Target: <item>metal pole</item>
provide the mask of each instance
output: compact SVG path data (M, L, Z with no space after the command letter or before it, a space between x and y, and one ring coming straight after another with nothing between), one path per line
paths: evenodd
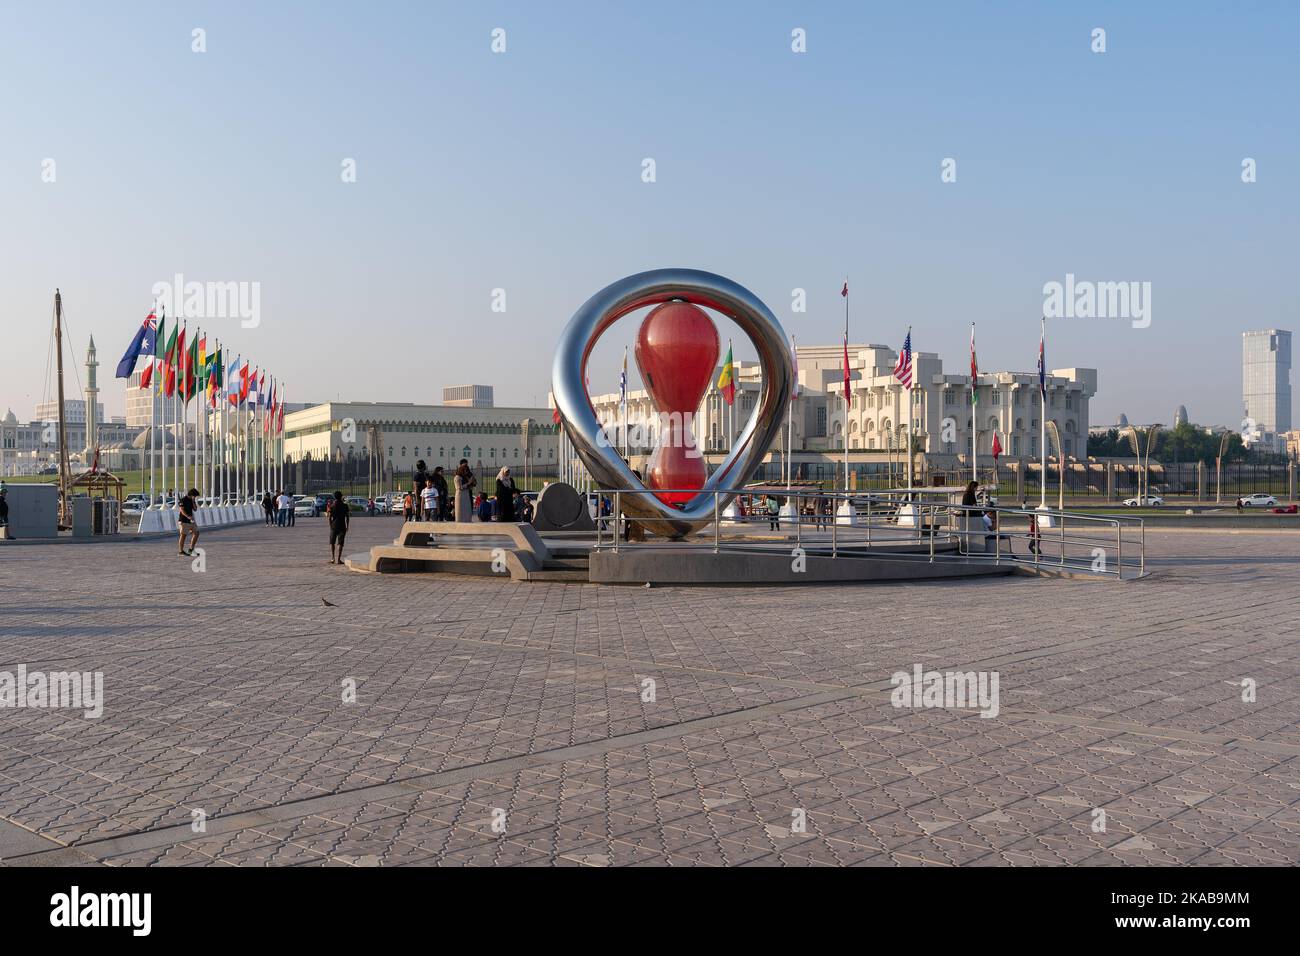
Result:
M719 492L715 491L713 495L714 505L714 554L718 553L720 549L720 521Z

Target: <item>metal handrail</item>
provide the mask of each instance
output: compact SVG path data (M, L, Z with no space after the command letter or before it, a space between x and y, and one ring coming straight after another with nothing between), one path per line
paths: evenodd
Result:
M796 548L818 547L818 543L805 541L803 525L812 522L820 531L823 521L829 520L830 558L851 552L856 556L891 555L894 544L911 539L907 553L915 555L915 545L920 544L931 562L953 556L948 546L953 546L963 560L990 560L998 566L1008 561L1042 567L1047 538L1040 523L1035 530L1004 530L1004 518L1055 522L1055 565L1062 570L1070 569L1124 578L1124 530L1138 532L1136 574L1145 575L1145 524L1141 517L1122 515L1096 515L1052 509L1038 509L953 503L946 492L942 502L926 489L864 492L781 490L772 493L797 504L792 515L723 516L722 499L756 494L751 488L712 490L713 512L711 549L717 554L730 545L722 534L724 520L742 526L756 520L777 520L780 525L793 526ZM610 489L604 493L612 497L612 514L596 516L596 549L619 551L628 522L634 521L652 531L656 522L672 519L624 516L621 497L626 494L699 493L691 489ZM897 513L903 503L913 507L912 533L905 536L873 537L873 529L892 525L902 532ZM1023 538L1031 544L1032 560L1014 553L1011 542ZM852 502L856 524L848 524L838 512L841 502ZM969 521L992 513L993 528L970 529ZM812 499L822 509L806 515L799 505ZM1115 565L1104 559L1098 568L1098 549L1104 557L1113 545ZM699 537L684 546L701 546ZM983 541L983 549L971 547L975 541ZM610 530L609 545L605 540L605 528ZM1092 532L1106 529L1104 538ZM1077 549L1087 549L1087 556L1080 555ZM852 532L861 532L856 542Z

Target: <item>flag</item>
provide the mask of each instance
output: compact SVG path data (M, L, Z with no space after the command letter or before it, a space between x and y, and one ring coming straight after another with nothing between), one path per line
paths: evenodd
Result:
M850 373L849 358L847 347L847 330L843 342L843 360L844 382L844 398L847 404L850 399L851 377Z
M196 373L198 358L198 339L196 336L191 342L189 350L185 356L183 381L185 386L181 396L186 403L193 398L196 392Z
M176 384L177 342L178 330L174 324L170 337L167 344L163 361L161 387L163 394L167 397L171 397L175 392ZM183 346L183 337L181 341Z
M971 368L971 396L972 406L977 405L977 388L978 368L975 345L975 326L972 322L971 329L970 356Z
M1038 368L1040 395L1045 404L1047 389L1045 365L1045 318L1043 321L1043 328L1040 334L1040 347L1038 357Z
M620 375L620 388L619 392L620 396L619 403L621 409L626 410L627 400L627 349L625 346L622 368Z
M145 319L133 338L117 367L115 378L128 378L133 374L137 358L141 355L153 355L155 348L155 328L156 318L152 310Z
M912 385L913 373L913 359L911 341L911 332L910 327L893 370L893 377L901 383L905 389L910 389Z
M255 369L249 376L245 386L245 394L249 405L254 407L260 403L258 388L258 374Z
M242 404L246 402L248 398L250 385L250 368L249 363L245 361L239 372L240 379L238 393L238 404Z
M557 405L553 411L553 422L558 426L561 422L561 415Z
M846 279L841 292L842 297L847 298L848 294L848 284Z
M264 370L261 374L258 384L258 405L263 407L266 403L265 386L266 377Z
M150 355L151 359L141 371L140 388L149 388L152 381L159 349L165 345L164 335L165 313L163 318L158 320L152 337Z
M284 426L284 404L281 402L278 415L277 434L282 433Z
M222 349L218 346L211 358L211 370L208 380L208 394L210 406L215 409L218 401L217 397L223 385L224 380L223 373L224 367Z
M201 336L198 341L197 354L197 364L196 368L197 378L196 391L201 392L206 391L208 378L210 371L208 364L208 357L206 351L206 336Z
M996 463L1002 451L1002 447L1000 443L999 435L996 430L993 435L992 444L992 455Z
M734 401L735 390L734 371L732 348L729 341L728 352L717 383L717 387L721 392L727 405L732 405Z
M237 356L233 363L226 370L226 395L229 402L232 406L238 406L239 390L240 358Z

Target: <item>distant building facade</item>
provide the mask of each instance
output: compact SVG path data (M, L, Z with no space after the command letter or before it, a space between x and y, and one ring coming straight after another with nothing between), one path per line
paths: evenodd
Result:
M915 444L936 467L947 468L969 460L972 430L976 432L979 459L991 456L993 437L997 433L1004 457L1040 457L1041 416L1037 372L981 372L978 383L977 420L972 416L969 374L946 374L936 353L914 352L914 383L911 396ZM847 427L851 457L871 459L870 452L885 453L906 447L908 414L904 389L892 374L899 353L881 345L850 345L851 393ZM844 428L842 345L797 347L800 393L790 408L793 452L817 452L827 464L842 460ZM1090 400L1097 391L1097 370L1084 368L1054 369L1048 376L1047 417L1057 424L1065 456L1086 458ZM696 414L695 435L704 452L725 452L734 433L742 429L761 393L762 375L757 363L736 363L735 427L731 426L732 414L717 386L717 370ZM646 391L636 390L628 393L626 417L629 437L640 442L627 448L631 456L644 455L653 449L657 415ZM623 445L623 416L617 392L591 396L599 420L620 449ZM783 449L787 432L784 428L772 449Z
M457 407L494 408L494 387L489 385L465 385L461 386L447 386L443 388L443 405Z
M68 424L74 424L85 425L87 421L87 402L82 399L67 399L64 403ZM48 421L58 423L58 401L54 400L35 404L34 412L34 420L40 422ZM104 404L97 402L98 421L105 421Z
M475 407L402 403L328 402L285 414L285 453L289 462L304 459L341 461L350 456L364 457L374 434L377 438L382 464L398 472L412 471L420 459L431 469L438 465L451 470L465 457L480 476L480 490L491 490L481 476L507 465L522 476L525 456L524 421L528 421L529 472L539 475L553 474L558 461L558 434L549 408Z
M1242 357L1242 398L1245 420L1243 432L1251 443L1260 442L1269 447L1278 447L1278 436L1291 429L1291 331L1277 329L1243 332Z

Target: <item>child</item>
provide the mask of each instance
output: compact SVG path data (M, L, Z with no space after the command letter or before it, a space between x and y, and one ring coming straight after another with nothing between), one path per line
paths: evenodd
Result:
M421 491L421 496L424 516L426 520L433 520L438 513L438 491L434 484L434 482L431 477L426 480L425 486Z

